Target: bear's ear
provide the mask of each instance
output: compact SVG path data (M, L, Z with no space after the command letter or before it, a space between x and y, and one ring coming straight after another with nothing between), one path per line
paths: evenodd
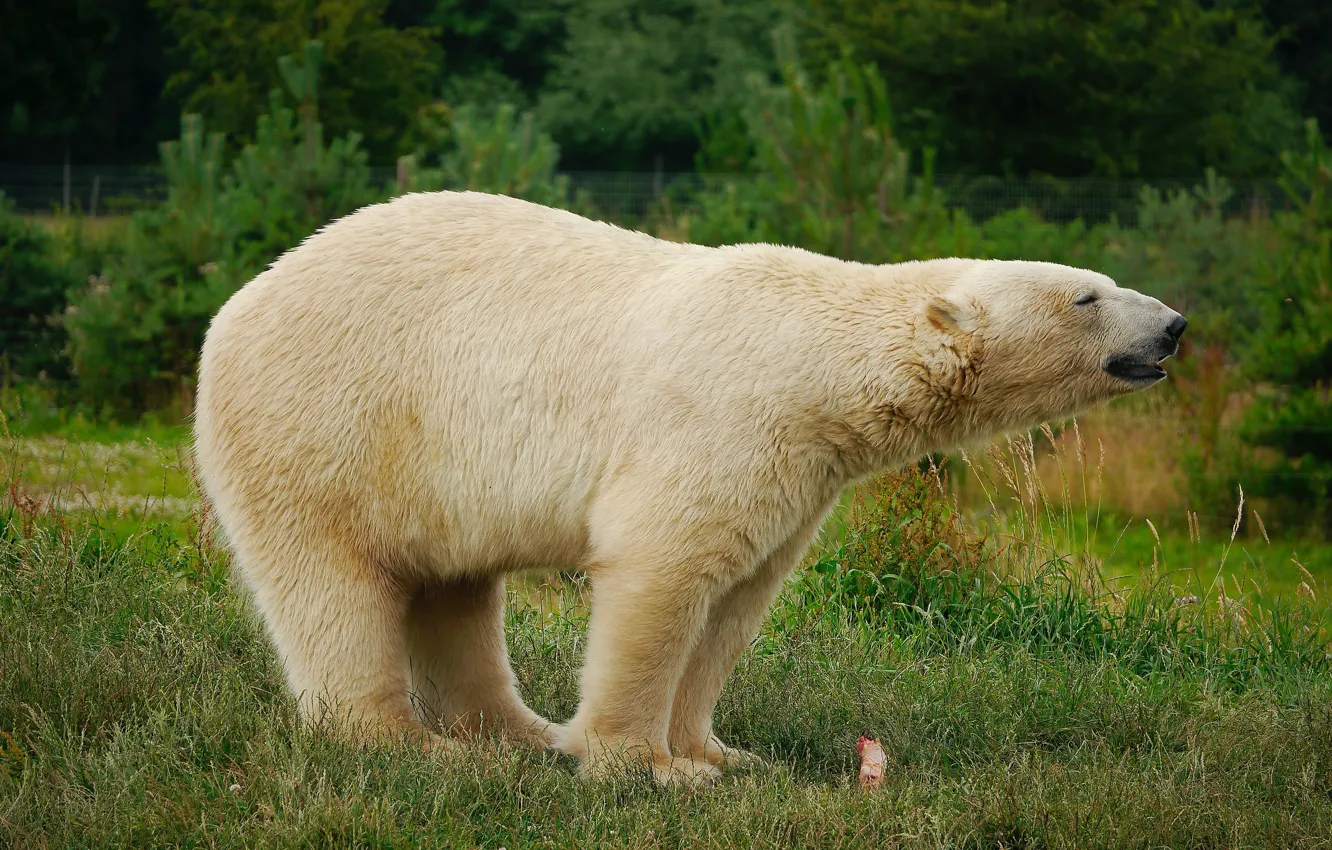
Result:
M941 332L956 336L970 336L979 328L979 317L978 310L974 305L961 301L952 295L934 295L928 299L925 310L926 317L930 324Z

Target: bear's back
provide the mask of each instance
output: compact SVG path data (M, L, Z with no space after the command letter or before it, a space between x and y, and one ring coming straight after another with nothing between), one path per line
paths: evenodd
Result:
M618 268L621 282L668 257L679 257L708 250L665 242L654 237L513 198L470 192L415 193L362 209L330 224L278 259L269 271L255 279L260 289L277 283L286 286L296 282L311 296L322 286L340 290L401 286L422 287L444 283L501 283L521 278L524 287L561 284L578 277L580 289L596 285L607 267ZM537 268L573 274L532 275Z

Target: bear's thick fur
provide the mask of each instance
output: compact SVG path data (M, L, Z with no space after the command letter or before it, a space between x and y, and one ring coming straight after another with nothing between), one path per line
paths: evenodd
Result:
M434 743L485 726L581 756L586 770L604 770L626 751L662 779L710 780L725 761L745 757L713 736L710 717L724 681L840 492L853 480L946 448L1068 414L1156 381L1184 325L1177 313L1094 272L1041 263L957 260L870 267L769 244L711 248L671 243L506 197L449 192L411 195L346 216L285 255L235 295L213 320L201 357L195 447L203 482L306 714L332 707L355 726L415 731ZM579 567L588 572L594 591L580 709L566 727L550 724L523 705L507 659L503 629L504 576L512 571Z

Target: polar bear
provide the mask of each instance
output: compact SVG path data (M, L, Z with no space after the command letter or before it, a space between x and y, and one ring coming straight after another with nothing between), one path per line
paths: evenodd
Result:
M710 719L724 682L835 501L849 483L939 450L1061 417L1157 382L1186 324L1180 314L1095 272L1044 263L950 259L875 267L761 243L714 248L672 243L515 199L474 193L411 194L358 211L322 229L235 294L213 320L202 349L194 434L201 478L303 710L310 717L333 705L352 727L412 732L437 745L485 727L580 756L585 773L641 764L660 781L707 782L745 754L717 740ZM563 727L539 718L521 700L505 651L504 577L518 570L585 569L594 590L579 709Z

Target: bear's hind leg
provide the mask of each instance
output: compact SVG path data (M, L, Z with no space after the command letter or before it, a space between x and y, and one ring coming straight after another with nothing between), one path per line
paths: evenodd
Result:
M412 599L407 614L408 659L412 695L429 728L452 734L472 735L495 728L508 737L544 748L553 747L560 728L534 713L523 703L508 657L504 631L505 587L502 577L480 577L428 584Z
M303 717L313 722L330 721L356 735L411 734L430 747L444 743L416 721L407 694L404 634L406 598L400 587L375 566L349 552L309 547L296 551L289 549L271 555L237 552L243 569L277 649Z

